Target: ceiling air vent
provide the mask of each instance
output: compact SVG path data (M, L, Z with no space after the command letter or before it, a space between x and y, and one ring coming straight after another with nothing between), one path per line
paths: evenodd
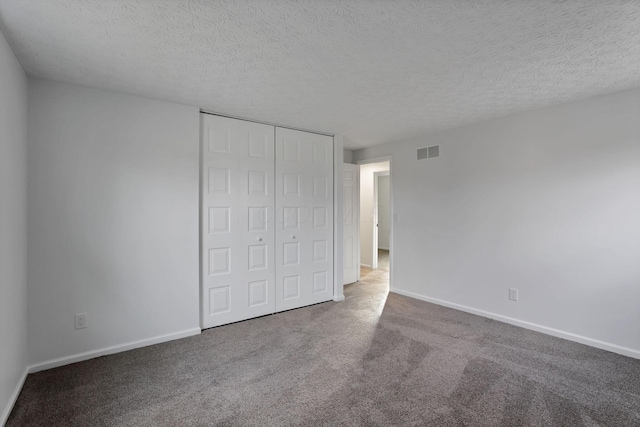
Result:
M420 160L439 157L439 145L434 145L436 146L432 146L418 149L417 152L417 159Z

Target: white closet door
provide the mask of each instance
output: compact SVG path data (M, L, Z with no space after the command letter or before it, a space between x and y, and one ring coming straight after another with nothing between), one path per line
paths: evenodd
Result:
M359 272L358 242L359 222L359 166L354 164L349 164L345 163L343 166L343 218L344 260L344 271L343 284L349 284L357 281Z
M201 253L202 307L202 328L208 328L275 312L275 277L274 250L275 246L274 185L274 127L260 124L205 114L201 114L202 133L202 211L201 215L202 249Z
M333 138L316 134L276 127L276 134L276 311L282 311L333 299Z

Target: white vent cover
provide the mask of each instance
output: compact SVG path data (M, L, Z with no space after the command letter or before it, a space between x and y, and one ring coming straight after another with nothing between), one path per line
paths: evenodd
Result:
M439 145L434 145L436 146L432 146L418 149L417 152L417 159L419 160L439 157Z

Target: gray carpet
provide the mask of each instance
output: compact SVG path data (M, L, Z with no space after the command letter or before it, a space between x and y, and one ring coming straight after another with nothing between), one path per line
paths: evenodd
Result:
M640 426L640 361L394 294L386 295L386 270L368 271L361 282L345 287L346 300L341 303L330 302L205 331L199 336L131 351L30 375L7 424L11 426L81 426L296 425L305 426L318 425L547 426Z

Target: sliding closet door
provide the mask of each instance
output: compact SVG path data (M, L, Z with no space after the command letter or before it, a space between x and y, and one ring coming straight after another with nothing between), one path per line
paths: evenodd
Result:
M276 310L281 311L304 306L332 299L333 293L333 138L316 134L276 127Z
M211 115L201 114L202 151L201 216L202 249L201 253L202 305L202 328L208 328L275 312L275 272L274 255L275 241L274 224L274 127L266 125Z

